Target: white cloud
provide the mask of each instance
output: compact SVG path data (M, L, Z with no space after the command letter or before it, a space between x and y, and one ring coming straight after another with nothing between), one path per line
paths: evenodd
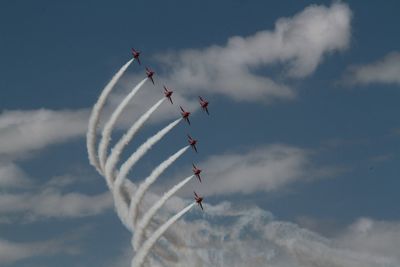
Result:
M314 5L308 7L291 18L282 18L277 20L274 31L261 31L247 37L236 36L230 38L224 46L213 45L201 50L190 49L175 53L163 53L155 58L165 64L166 76L161 78L173 87L183 89L186 95L201 92L223 94L237 100L254 101L269 101L275 99L285 99L294 97L295 93L290 87L266 76L256 74L252 71L265 67L282 64L286 75L290 77L301 78L312 74L323 59L326 54L346 49L349 44L351 28L351 11L345 3L334 3L329 7Z
M196 189L204 195L219 195L236 193L249 194L255 192L267 192L280 189L285 186L296 181L308 181L312 179L328 176L334 174L337 170L333 168L323 167L318 168L312 165L311 153L303 149L291 146L280 144L275 144L248 150L211 156L203 162L199 162L196 166L202 169L201 177L204 182L198 185L196 181ZM190 189L186 187L182 192L191 195L192 193ZM177 173L175 177L180 179L179 175ZM170 183L170 179L166 179ZM163 188L166 188L164 183Z
M41 220L49 218L72 218L96 215L108 210L113 206L112 201L111 194L107 192L96 194L90 194L71 192L66 192L68 187L75 185L82 180L77 177L72 175L64 175L54 177L42 185L30 186L16 192L5 190L0 193L0 216L2 223L10 223L16 220L30 221ZM26 184L30 184L30 180L26 180ZM21 178L16 175L16 181ZM11 185L3 188L11 188Z
M125 116L120 120L119 126L127 127L142 112L163 95L161 85L165 83L175 89L174 98L175 102L184 105L187 109L192 110L198 107L197 101L191 101L187 99L188 95L196 94L201 90L210 93L224 94L238 100L259 101L269 101L273 99L292 98L295 94L293 90L286 85L275 81L270 77L255 74L252 71L261 67L277 64L285 64L288 75L294 77L304 77L313 73L322 60L325 54L346 49L350 38L350 28L351 12L347 5L342 3L335 3L329 7L313 5L291 18L280 18L276 23L274 31L262 31L247 37L236 36L229 39L225 46L211 46L202 50L186 50L176 53L164 54L158 57L158 61L166 63L165 67L169 70L167 75L156 80L159 92L152 90L142 90L141 95L134 99L134 108L128 109L125 114L134 114L133 117ZM21 157L32 151L42 149L51 144L64 142L73 138L83 136L87 129L88 109L58 111L43 109L37 110L3 111L0 116L0 157ZM173 106L163 105L159 111L153 116L153 120L163 120L175 115L179 116L177 105ZM110 109L121 96L113 95L102 117L106 117L110 113ZM122 82L124 88L128 88L125 78Z
M364 65L353 66L349 67L346 79L349 82L353 84L359 84L366 85L375 83L388 84L393 84L400 85L400 52L391 52L382 59L372 63Z
M306 152L301 149L283 145L273 145L242 153L212 156L205 162L200 164L204 170L204 179L207 186L203 191L206 195L233 193L239 192L248 194L257 191L270 191L278 188L286 184L305 177L308 163L308 157Z
M43 148L48 145L66 141L76 137L81 136L86 132L87 126L88 110L69 111L71 110L55 111L43 109L38 110L22 111L4 111L0 116L0 156L17 157L24 157L28 152Z
M151 266L235 266L308 267L374 267L378 266L387 267L396 267L400 264L398 248L399 238L397 234L400 226L400 222L378 222L367 219L361 219L352 225L345 231L341 231L331 238L327 238L289 222L277 221L270 213L255 207L233 205L227 201L214 206L204 203L205 212L194 209L191 216L187 215L173 226L156 245L149 256ZM189 203L175 196L157 216L147 231L147 235L153 233L156 227L166 220L168 213L173 213ZM158 197L149 191L141 208L142 212ZM121 264L132 255L128 253L118 259ZM192 214L202 214L198 216Z
M393 261L400 262L400 222L379 221L368 218L360 218L351 225L341 235L336 238L336 241L341 247L350 248L361 253L373 255L382 255L393 260Z
M345 267L397 267L400 263L398 245L399 222L372 222L379 227L371 226L370 220L362 219L332 238L326 238L290 222L277 221L270 213L255 207L244 207L232 206L228 201L215 206L205 204L205 212L201 213L202 217L193 216L193 213L201 214L193 209L192 214L177 222L156 245L148 257L153 266L225 266L236 267L243 266L256 267L260 266L283 267ZM124 256L117 259L122 263L128 262L127 257L131 258L131 253L125 251ZM147 234L153 233L155 226L166 219L158 218L159 222L152 225Z
M25 217L30 220L53 217L57 218L76 217L81 217L99 214L112 207L112 200L110 195L108 192L95 195L89 195L78 193L61 193L59 190L48 188L38 193L18 193L14 194L8 193L4 193L0 194L0 214L7 215L21 214Z
M174 250L180 262L168 262L167 266L187 266L191 261L193 266L248 266L264 266L281 267L285 266L300 267L316 267L320 266L329 267L370 267L383 266L390 267L399 266L400 261L388 256L386 252L373 249L369 251L360 251L357 244L347 243L347 245L337 243L334 239L328 239L298 226L292 223L275 221L270 214L257 208L251 208L236 210L239 208L226 205L216 213L207 214L207 220L199 220L187 222L182 221L173 229L176 240L169 240L172 244L182 242L186 245L177 245ZM398 243L398 241L386 243L393 246L392 252ZM215 217L223 218L223 222L217 222ZM393 238L384 240L391 241L397 239ZM368 241L372 243L377 239ZM398 249L394 254L399 254Z
M4 111L0 114L0 160L7 162L30 155L30 152L34 152L54 144L66 142L74 138L82 137L86 133L89 115L89 109L67 110L58 110L39 109L37 110L26 110ZM163 95L162 91L148 90L144 90L134 98L133 102L125 111L122 116L118 121L117 126L119 129L131 126L133 122L153 104L160 99ZM105 109L101 115L101 124L108 119L113 110L131 88L132 84L122 83L124 88L123 92L118 92L110 97ZM166 102L160 108L151 118L149 122L158 122L162 120L172 119L181 116L177 105L173 106ZM174 101L182 105L189 110L194 111L198 106L197 102L185 100L178 92L174 92ZM2 178L2 172L7 172L9 176L13 164L7 166L7 170L5 164L0 162L0 185L2 184L5 173Z
M13 263L17 261L39 256L51 256L55 254L62 253L74 254L78 251L76 247L74 248L64 245L63 241L57 240L53 240L38 242L14 242L4 239L0 239L0 264L9 264Z
M56 111L42 109L27 111L5 111L0 116L0 186L4 189L0 194L0 214L2 218L2 223L12 222L16 215L31 220L52 217L80 217L98 214L113 206L109 192L95 195L88 195L81 193L63 193L64 187L72 182L73 178L67 176L54 178L43 186L26 187L33 184L27 175L13 160L29 155L30 152L42 149L49 145L67 141L77 137L83 136L87 128L88 111L84 109L73 111L66 110ZM8 189L25 186L26 192L10 193Z
M0 188L10 188L25 187L31 184L31 182L28 177L28 175L15 164L11 162L10 163L0 162Z

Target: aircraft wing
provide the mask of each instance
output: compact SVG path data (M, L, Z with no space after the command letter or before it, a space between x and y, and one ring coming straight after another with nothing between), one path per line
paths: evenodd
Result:
M201 202L199 202L199 206L200 206L202 210L204 210Z

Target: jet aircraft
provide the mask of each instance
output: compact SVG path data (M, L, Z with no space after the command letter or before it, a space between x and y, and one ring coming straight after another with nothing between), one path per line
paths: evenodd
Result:
M172 105L173 103L173 102L171 98L171 97L173 93L173 91L168 89L164 84L164 94L166 98L168 98Z
M189 117L190 113L191 112L186 111L180 106L182 118L186 120L189 125L190 125Z
M154 84L153 76L155 72L148 67L146 67L146 74L147 76L152 82Z
M202 205L203 197L200 196L194 191L195 200L198 205L200 206L202 210L204 210Z
M208 106L209 102L201 97L200 95L199 97L199 102L203 110L206 111L206 112L209 116Z
M197 141L198 140L193 139L189 134L188 137L188 141L190 145L195 151L196 153L198 152L196 147Z
M136 50L133 48L131 48L132 52L132 54L133 58L137 60L140 66L141 63L139 57L141 53L141 52Z
M194 163L192 163L193 167L192 172L193 170L194 175L199 179L199 182L203 182L201 180L200 174L202 171L202 170L196 167Z

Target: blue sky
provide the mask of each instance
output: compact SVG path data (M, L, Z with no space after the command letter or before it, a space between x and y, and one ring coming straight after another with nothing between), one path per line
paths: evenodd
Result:
M130 244L131 235L119 221L104 180L88 162L85 135L91 109L102 89L120 67L131 58L130 47L143 51L141 60L155 69L156 87L147 82L119 121L113 135L113 144L138 117L161 97L163 83L173 88L175 105L164 102L123 153L125 159L148 137L179 116L178 104L193 110L197 107L197 94L210 100L210 117L198 110L191 115L192 126L180 123L143 158L131 173L137 180L144 179L158 163L185 145L187 132L199 139L199 154L188 151L150 188L158 195L191 173L191 163L196 162L203 170L204 183L190 182L166 208L160 218L177 210L190 198L194 188L206 196L206 212L191 211L178 226L170 231L184 240L183 249L167 238L160 241L158 251L166 249L176 260L170 261L156 251L151 254L155 266L186 266L188 261L203 266L399 266L400 254L394 248L400 244L400 211L398 206L400 129L399 120L400 53L399 48L397 1L348 1L344 2L318 1L236 1L144 2L120 1L112 4L105 1L34 2L6 1L0 11L0 70L2 74L0 98L0 266L129 266L133 254ZM144 69L135 62L129 67L110 97L101 118L103 123L126 93L144 77ZM217 242L222 235L225 242Z

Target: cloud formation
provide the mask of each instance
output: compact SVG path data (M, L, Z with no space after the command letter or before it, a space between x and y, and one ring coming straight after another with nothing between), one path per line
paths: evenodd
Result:
M168 53L157 55L156 59L165 65L166 74L163 78L173 87L185 89L186 95L202 92L221 94L228 96L236 100L247 101L270 101L276 99L285 99L292 98L296 95L292 88L270 77L254 72L268 66L282 65L284 76L294 78L302 78L312 74L327 54L337 51L342 51L348 47L351 33L351 11L345 3L333 3L330 7L314 5L308 7L291 18L282 18L277 20L274 31L265 30L246 37L237 36L229 38L224 46L214 45L200 50L190 49L174 53Z
M51 256L55 254L61 253L68 254L76 254L79 250L63 243L65 242L61 240L53 240L34 242L15 242L0 238L0 264L10 264L22 260L34 257L43 256Z
M184 104L189 110L198 107L196 101L189 101L188 96L196 95L200 92L223 94L237 100L252 101L269 101L275 99L285 99L295 97L295 92L289 86L264 75L253 72L263 67L278 65L284 66L283 71L287 77L301 78L312 74L328 53L345 50L349 43L351 26L351 12L348 6L342 3L334 3L329 7L313 5L305 9L291 18L282 18L277 21L273 31L261 31L246 37L235 36L230 38L224 46L213 45L201 50L188 49L174 53L164 53L156 58L168 71L158 77L156 81L161 84L166 84L178 90L174 93L174 99L177 103ZM88 109L58 111L45 109L35 110L3 111L0 116L0 156L20 157L28 152L44 148L48 145L66 141L84 135L87 128ZM159 93L145 91L138 101L134 101L136 107L126 112L135 114L133 118L125 116L118 124L123 127L130 125L137 116L161 97L161 88ZM169 118L173 114L179 115L179 111L164 104L160 111L153 115L155 121ZM111 97L103 117L110 113L110 107L114 106L121 99L118 94ZM132 87L126 81L121 81L124 88ZM134 80L139 77L144 75L134 75Z
M312 160L311 153L304 149L292 146L281 144L273 144L271 145L246 150L210 156L203 162L198 162L198 167L203 170L202 175L204 182L200 184L196 184L196 188L205 195L223 195L236 193L247 194L258 192L268 192L280 189L296 181L309 181L313 179L329 176L335 174L338 170L332 167L317 167L312 164ZM182 191L187 195L192 195L191 189L185 187ZM179 178L179 175L174 176Z
M30 179L18 176L14 177L13 183L15 183L22 179L27 186L23 187L19 186L20 191L10 190L18 186L13 184L8 186L3 187L4 190L0 193L0 213L3 223L11 223L17 219L20 221L29 222L51 218L73 218L97 215L109 210L113 205L111 196L109 192L95 194L91 194L72 192L66 192L70 186L78 184L76 183L82 179L71 175L55 176L42 185L33 184Z
M21 214L29 220L33 220L47 218L66 218L81 217L99 214L112 207L112 200L110 195L108 192L95 195L89 195L78 193L61 193L60 191L53 189L47 189L39 193L20 193L16 194L6 193L0 194L0 215L10 215Z
M217 205L205 204L206 213L201 213L201 218L195 208L192 213L176 223L156 245L148 259L152 266L224 266L239 267L243 266L256 267L262 266L281 267L344 267L397 267L400 263L398 248L398 233L400 222L380 222L370 219L362 218L329 239L290 222L277 221L271 213L256 207L242 207L234 206L229 202L224 202ZM123 257L119 257L116 266L122 266L127 264L130 253L126 250ZM151 229L147 231L149 235L161 223L167 218L158 216L158 222L153 222ZM183 200L175 198L176 207L169 207L170 212L179 206L184 205Z
M0 188L18 188L25 187L31 184L31 182L29 179L27 174L19 167L15 164L11 162L5 163L7 162L1 162L0 160Z
M13 158L26 156L29 152L44 148L48 145L66 141L76 137L83 136L87 128L88 110L76 110L78 111L68 110L56 111L44 109L38 110L10 111L4 111L0 116L0 156Z
M351 84L369 85L370 84L389 84L400 85L400 52L392 52L387 54L384 58L372 63L366 64L365 65L351 66L348 69L346 76L345 81Z
M377 254L381 255L395 262L400 263L400 253L398 248L400 247L400 222L396 221L380 221L369 218L359 218L336 238L335 242L342 247L346 248L350 248L360 253L372 255Z
M270 213L255 207L240 208L231 206L227 201L216 206L207 205L205 219L196 219L182 220L173 227L165 240L159 242L155 251L163 253L163 261L158 257L152 257L153 266L230 266L235 267L243 266L256 267L261 266L282 267L286 266L297 267L341 267L345 266L354 267L374 267L379 266L392 267L399 266L398 251L394 248L398 245L397 232L400 223L386 223L394 226L383 234L381 228L370 228L369 237L362 232L353 231L343 232L338 236L329 239L289 222L276 221ZM373 246L370 250L364 249L369 245L361 244L362 240ZM390 238L389 233L394 233L396 237ZM388 252L383 248L393 246ZM377 236L372 240L367 239L372 236ZM356 242L351 242L351 238L355 238Z

